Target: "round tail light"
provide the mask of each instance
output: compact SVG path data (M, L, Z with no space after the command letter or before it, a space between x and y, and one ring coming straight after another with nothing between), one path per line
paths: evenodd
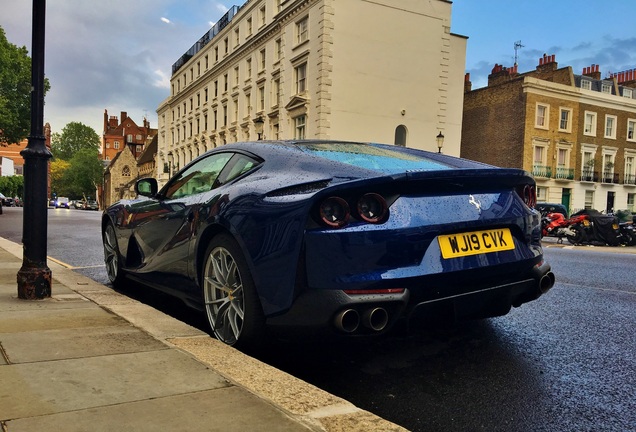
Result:
M366 222L376 224L384 222L388 213L388 208L385 199L380 195L373 193L367 193L358 200L357 209L360 218Z
M342 227L348 223L350 212L349 206L344 199L337 197L331 197L324 200L321 204L319 209L321 221L329 226L338 228Z

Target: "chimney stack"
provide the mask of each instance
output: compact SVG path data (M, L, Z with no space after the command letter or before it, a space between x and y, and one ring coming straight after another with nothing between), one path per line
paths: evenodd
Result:
M543 73L555 71L557 70L558 66L557 62L555 60L555 54L551 55L543 54L543 57L539 59L539 64L536 69L538 72Z
M587 67L583 68L583 72L582 74L596 80L600 80L601 78L601 74L599 70L599 65L593 64L589 67Z

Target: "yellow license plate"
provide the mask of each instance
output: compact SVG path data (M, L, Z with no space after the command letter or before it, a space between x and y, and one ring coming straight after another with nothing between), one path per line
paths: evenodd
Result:
M510 230L507 228L496 229L479 231L438 236L438 241L443 258L447 259L452 258L474 255L515 249L514 242Z

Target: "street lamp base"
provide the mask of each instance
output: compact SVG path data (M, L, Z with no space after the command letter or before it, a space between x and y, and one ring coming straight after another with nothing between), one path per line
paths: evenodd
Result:
M23 266L19 271L17 275L18 294L18 298L28 300L34 300L47 298L51 297L51 291L52 271L47 267L27 267Z

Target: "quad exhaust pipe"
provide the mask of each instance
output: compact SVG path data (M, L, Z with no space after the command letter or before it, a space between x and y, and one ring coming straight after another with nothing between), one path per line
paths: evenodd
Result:
M361 316L355 309L346 309L336 314L334 321L336 328L341 331L347 333L352 333L358 330L360 324L376 332L382 331L387 325L389 320L388 312L384 308L378 307L368 308Z
M555 276L553 272L550 271L540 278L539 283L539 289L542 294L544 294L555 285Z

